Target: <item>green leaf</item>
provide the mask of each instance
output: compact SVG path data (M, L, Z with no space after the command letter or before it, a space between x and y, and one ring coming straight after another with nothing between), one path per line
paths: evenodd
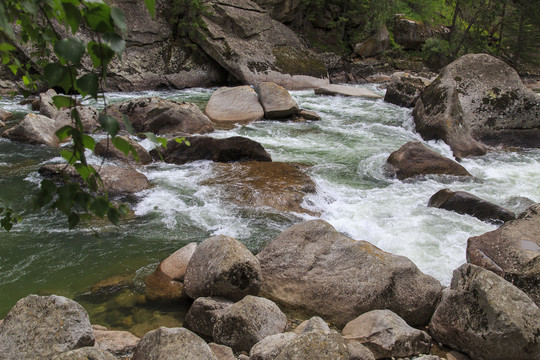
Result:
M107 216L110 222L115 225L118 225L120 218L120 214L117 209L113 206L108 207Z
M96 144L94 139L91 136L82 134L84 135L82 137L84 147L90 150L94 151L95 147Z
M61 86L66 92L70 90L71 86L71 73L69 68L64 66L59 63L50 63L45 66L44 71L44 76L50 88L57 86Z
M110 49L114 51L117 55L121 55L125 49L126 44L122 37L115 33L107 33L103 35L103 41L107 44Z
M45 179L41 181L41 184L40 191L38 194L36 198L36 206L38 207L42 207L52 202L56 193L57 187L51 180Z
M80 217L79 217L78 213L72 211L69 215L68 218L68 225L69 229L72 229L78 225L80 221Z
M95 199L91 206L91 210L95 213L94 214L101 218L103 218L107 212L109 208L109 202L103 198L100 197Z
M124 12L119 8L115 7L111 7L111 18L113 19L115 26L121 31L126 33L127 29Z
M128 116L124 114L122 114L122 118L125 128L125 129L129 134L134 135L135 135L135 133L130 120Z
M131 150L132 146L130 143L123 138L121 137L116 137L112 139L112 142L115 147L121 151L127 156Z
M69 96L59 95L57 95L52 97L53 103L56 108L59 109L66 107L71 107L76 105L75 99Z
M106 45L104 44L100 44L96 42L88 42L87 49L90 56L93 64L95 68L100 68L103 66L107 66L109 62L114 58L115 52Z
M158 146L163 146L165 149L167 146L167 139L165 138L156 136L154 133L148 132L146 132L142 134Z
M76 204L77 204L82 207L85 211L88 210L91 204L92 200L92 196L86 192L79 191L76 195L74 200Z
M72 126L68 125L66 125L56 131L55 134L58 138L60 142L71 136L72 132L74 129Z
M79 65L81 59L85 52L85 47L84 43L80 40L76 38L70 38L57 41L54 46L54 50L57 55L61 58L66 60L76 65Z
M102 128L110 135L114 138L118 132L119 128L119 125L117 119L104 113L103 113L99 116L98 120Z
M178 143L180 144L184 143L187 146L191 146L190 142L185 138L187 137L180 137L182 138L177 138L173 139Z
M75 183L69 183L64 185L57 188L58 199L56 203L57 208L66 214L70 213L72 208L74 204L74 200L76 195L79 191L79 185Z
M154 0L144 0L145 5L148 11L152 18L156 17L155 16L155 7L156 1Z
M113 24L111 20L111 10L109 6L103 3L93 2L89 2L83 13L84 18L91 29L97 32L105 33L108 32L113 31Z
M80 22L81 23L82 19L82 15L80 10L73 4L69 2L63 1L62 4L65 14L65 19L66 23L70 26L72 33L74 34L78 31L79 27Z
M75 88L83 97L89 95L93 98L97 100L98 93L99 87L99 79L97 75L90 73L91 74L86 74L77 79L75 83Z
M70 165L74 164L78 159L78 158L74 153L72 150L65 149L67 150L61 150L60 154Z

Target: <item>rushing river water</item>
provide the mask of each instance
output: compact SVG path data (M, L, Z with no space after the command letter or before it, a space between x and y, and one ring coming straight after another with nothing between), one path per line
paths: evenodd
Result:
M4 317L18 299L31 293L64 295L77 300L87 308L94 323L130 330L140 335L149 329L162 325L174 326L182 322L184 308L156 308L146 305L142 296L144 277L154 269L158 262L188 242L199 241L219 233L232 236L256 252L283 230L298 222L314 218L307 215L280 213L274 210L241 207L223 200L215 187L200 184L213 173L209 162L198 162L181 166L155 163L140 169L155 186L128 199L136 216L115 227L99 221L73 231L67 230L66 220L56 213L32 211L28 204L37 191L40 178L36 171L43 163L59 161L58 150L26 145L0 138L0 200L19 210L25 219L9 233L0 232L0 318ZM415 133L411 111L377 100L314 95L314 91L296 91L291 93L302 108L317 111L322 117L322 121L305 123L262 121L228 130L213 132L214 137L244 136L260 142L276 161L302 162L312 166L307 171L317 185L317 192L305 198L304 207L314 211L340 231L355 239L366 240L387 251L409 257L421 270L448 285L454 268L465 262L466 239L497 228L474 218L426 206L431 195L443 188L467 191L520 213L526 203L522 197L540 201L540 149L511 152L494 149L486 156L464 160L462 164L474 177L466 180L449 177L431 177L409 181L401 181L388 177L383 170L388 155L407 142L422 139ZM203 107L211 94L212 89L192 89L183 91L107 94L110 102L149 95L194 102ZM113 292L92 294L92 286L101 280L118 275L136 279L134 284ZM15 122L30 110L17 104L20 99L2 98L0 107L16 113ZM427 146L444 155L451 157L450 149L444 143L430 141ZM372 85L372 90L384 95L384 89ZM146 139L142 146L151 147Z

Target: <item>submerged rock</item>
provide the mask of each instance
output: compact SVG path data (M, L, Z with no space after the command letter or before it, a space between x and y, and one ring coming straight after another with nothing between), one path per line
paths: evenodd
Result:
M437 175L472 176L463 166L452 160L444 157L429 149L420 142L408 142L399 149L391 154L387 160L387 166L388 170L401 180L416 176L428 175L432 174Z
M520 215L517 220L506 223L496 230L477 236L469 238L467 244L467 260L473 264L480 266L497 274L513 284L527 294L536 304L540 307L540 205L536 204Z
M428 206L454 211L460 214L465 214L473 216L483 221L495 222L497 223L509 221L515 219L515 214L511 211L466 192L462 191L454 192L448 189L442 189L435 194L429 199Z
M175 280L163 273L159 266L153 273L146 277L145 282L145 296L148 301L168 303L178 302L187 297L184 290L184 286L182 282Z
M347 324L341 332L347 341L357 341L361 343L373 353L376 359L386 358L409 357L415 355L429 353L431 346L431 337L423 331L415 329L410 326L396 314L389 310L374 310L361 315Z
M59 140L55 133L59 129L63 126L71 124L68 122L60 123L57 121L46 116L30 113L24 117L24 119L15 126L5 131L2 136L9 139L24 142L35 145L45 145L55 147L59 147Z
M314 193L316 189L315 183L298 165L278 162L244 162L232 164L215 164L216 175L211 179L205 181L203 185L217 185L223 189L224 198L241 206L270 207L280 211L314 214L301 206L306 194Z
M214 341L231 347L236 351L249 351L257 343L268 336L283 332L287 324L287 318L275 303L267 299L259 297L248 295L227 309L222 314L217 320L214 327L213 332Z
M333 85L328 85L321 87L315 89L315 93L321 95L339 95L355 97L370 98L378 99L383 97L367 89L357 87L341 85L337 85L331 84Z
M201 160L210 160L216 162L246 162L252 161L271 162L271 157L262 146L260 143L247 138L238 136L222 139L203 136L188 137L181 144L174 140L168 141L166 149L154 149L149 153L156 159L162 159L168 163L180 164Z
M94 345L95 340L94 335L87 312L75 301L57 295L45 296L30 295L17 302L7 315L0 327L0 360L7 360L19 359L32 360L50 359L56 355L75 349Z
M433 313L442 289L440 283L432 277L424 274L407 258L390 254L379 249L368 242L354 240L339 233L329 224L320 220L314 220L295 225L270 242L257 256L261 264L263 279L262 294L289 309L303 314L318 315L336 326L341 327L362 313L381 308L392 310L412 325L426 324Z
M205 108L205 113L215 124L227 126L238 124L246 124L255 121L261 120L264 116L264 110L259 101L259 97L255 90L249 86L240 86L238 87L223 87L214 91Z
M466 264L455 270L450 287L444 290L441 300L430 322L430 333L435 340L458 350L466 353L474 359L485 360L526 360L539 359L540 349L540 309L525 293L492 272L471 264Z
M143 97L111 105L107 107L107 113L116 118L122 127L124 123L123 116L127 116L134 130L138 132L151 132L160 135L182 136L186 134L205 134L213 131L213 125L206 115L204 115L197 105L186 102L180 102L154 97Z
M193 299L210 296L218 296L237 301L248 295L258 295L261 284L261 270L259 262L244 245L232 238L224 235L219 235L207 239L198 245L188 265L184 280L185 289L188 296Z
M456 157L464 157L485 154L486 148L481 142L491 145L534 147L540 147L540 99L529 89L524 86L517 72L504 62L486 54L467 54L442 69L438 78L425 88L416 104L413 114L417 130L424 139L441 139L451 147Z

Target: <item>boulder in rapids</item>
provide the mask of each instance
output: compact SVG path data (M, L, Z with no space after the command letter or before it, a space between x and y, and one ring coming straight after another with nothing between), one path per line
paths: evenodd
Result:
M350 86L343 85L339 85L331 84L333 85L328 85L320 87L315 89L315 93L321 95L338 95L355 97L368 98L372 98L377 99L383 97L367 89Z
M264 110L259 101L259 97L255 90L249 86L239 86L237 87L223 87L214 91L205 108L205 113L216 125L228 126L236 124L246 124L255 121L261 120L264 116Z
M154 97L143 97L111 105L107 107L107 113L115 117L121 126L124 124L123 115L127 116L136 132L150 132L161 135L181 136L185 134L205 134L213 131L213 125L206 115L204 115L197 105L186 102L181 102Z
M201 160L210 160L216 162L241 162L252 161L271 162L271 158L261 144L248 138L238 136L222 139L203 136L188 137L182 143L172 140L167 143L167 148L154 149L150 153L156 160L161 158L168 163L180 164Z
M133 150L126 156L123 152L113 145L112 141L108 138L100 141L95 145L94 152L95 155L100 156L107 158L117 159L126 162L133 163L137 162L133 155ZM132 139L128 137L122 136L117 136L117 138L120 138L129 144L134 150L137 155L138 163L144 165L148 164L152 162L152 158L146 149Z
M23 142L35 145L45 145L55 147L59 147L59 140L55 133L62 127L70 124L70 121L62 123L43 115L28 113L18 124L4 132L2 136L9 139Z
M387 169L401 180L417 176L430 175L428 174L441 175L466 176L472 176L463 166L452 160L442 156L435 152L429 149L420 142L409 142L405 144L399 149L391 154L387 160Z
M264 115L266 119L279 119L290 118L293 116L298 114L299 110L298 105L286 89L279 85L271 82L263 82L254 87L259 96L259 100L263 107L264 111Z
M200 32L191 38L211 57L241 83L254 85L266 81L274 82L288 89L309 88L317 87L328 83L328 76L324 64L315 53L308 49L296 34L285 25L273 19L260 7L255 2L248 0L205 0L205 4L209 9L201 16L206 26L199 28Z
M145 175L131 168L127 168L114 166L104 166L99 169L99 174L103 182L105 190L111 195L119 195L135 193L149 188L151 185L149 181ZM62 173L66 173L72 180L77 181L83 184L82 178L77 171L73 167L62 164L50 164L44 165L39 169L39 172L42 176L61 180L62 176Z
M368 242L354 240L341 234L325 221L313 220L296 225L285 231L269 243L257 256L261 264L263 279L261 294L277 302L285 308L303 315L318 315L338 327L342 327L349 321L366 312L377 309L389 309L396 313L411 325L427 324L434 311L442 290L441 284L435 279L422 273L408 258L384 252Z
M395 72L390 78L389 82L387 84L387 90L384 99L384 101L403 107L414 107L416 102L424 88L432 82L425 78L417 77L405 72Z
M315 184L299 165L277 162L244 162L231 164L215 164L215 177L205 181L203 185L217 185L222 188L225 199L243 206L270 207L279 211L315 214L301 206L305 195L315 192L316 188Z
M94 345L95 339L88 315L82 306L72 300L57 295L45 296L30 295L17 302L7 315L0 327L0 360L7 360L17 359L34 360L50 359L56 355L75 349Z
M470 263L480 266L497 274L513 284L529 296L536 304L540 307L540 204L535 204L519 216L517 220L506 223L496 230L477 236L469 238L467 244L467 259Z
M458 191L454 192L448 189L442 189L436 193L429 199L428 206L454 211L460 214L465 214L473 216L483 221L486 221L498 223L509 221L515 219L515 214L511 211L500 206L463 191Z
M0 109L0 127L6 126L5 121L12 117L14 115L10 112L2 109Z
M424 139L440 139L446 142L458 158L485 154L486 148L482 143L497 146L540 147L540 99L529 89L525 87L516 71L501 60L486 54L467 54L442 69L437 79L425 88L415 106L413 114L417 130Z
M492 272L471 264L465 264L454 271L451 286L443 291L442 297L429 325L430 333L433 339L454 349L467 353L471 358L481 360L531 360L540 358L540 309L527 295L507 281Z

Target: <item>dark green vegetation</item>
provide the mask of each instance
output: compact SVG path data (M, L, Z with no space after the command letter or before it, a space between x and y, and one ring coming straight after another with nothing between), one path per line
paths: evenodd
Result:
M49 89L55 87L67 94L78 93L84 98L106 99L98 93L107 74L107 67L114 57L121 56L126 46L121 34L126 31L125 17L121 9L110 6L100 1L80 0L8 0L0 3L0 53L3 65L7 65L14 75L21 76L27 91L35 91L45 83ZM72 138L72 146L61 151L61 155L67 162L66 166L72 165L84 181L82 186L66 177L60 186L47 178L41 181L41 190L35 201L35 207L60 211L67 216L69 228L73 228L80 223L81 217L97 216L101 218L107 217L112 223L117 224L121 215L127 213L127 207L112 203L103 187L103 183L96 169L86 161L85 149L94 150L95 140L90 136L85 134L75 98L68 95L53 96L54 105L59 109L70 108L72 124L59 129L56 133L60 141ZM136 150L125 140L116 136L119 130L118 120L104 112L99 115L100 126L111 138L114 145L127 155L131 152L136 159ZM9 206L3 205L0 209L0 227L9 231L14 223L20 219ZM17 45L32 49L31 56L37 69L19 60ZM144 0L149 10L153 14L155 0ZM85 57L90 59L91 66L82 62ZM130 124L126 121L126 128L131 129Z
M423 47L422 56L430 63L443 65L466 53L488 53L502 58L522 72L526 72L528 67L540 65L540 5L538 1L524 0L384 0L377 1L367 0L303 0L299 19L292 24L296 28L307 33L314 45L326 50L337 50L348 55L354 45L373 34L383 25L387 26L392 36L394 23L393 19L398 14L433 28L443 26L449 29L442 34L428 40ZM402 49L392 41L394 55Z

